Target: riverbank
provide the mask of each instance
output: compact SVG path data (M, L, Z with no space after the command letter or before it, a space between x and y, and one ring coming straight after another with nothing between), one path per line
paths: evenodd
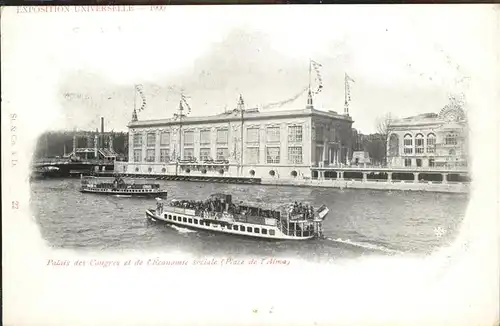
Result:
M320 180L316 179L302 180L290 180L268 179L262 179L260 184L265 185L294 186L297 187L315 187L332 188L347 189L345 188L358 189L383 190L390 191L421 191L432 192L455 193L468 193L470 188L469 183L450 183L416 182L395 181L391 182L350 180L344 180L328 179Z
M186 175L181 175L177 176L173 175L137 174L127 174L121 173L121 177L173 181L195 182L214 183L243 184L265 185L274 186L307 187L335 188L340 189L362 189L388 191L419 191L430 192L453 193L468 193L470 188L470 183L449 182L445 183L438 182L422 181L417 182L411 181L398 181L376 180L370 179L366 180L354 179L349 180L343 179L296 179L260 178L243 178L216 176L202 176L196 175L192 176ZM112 172L99 172L92 175L103 177L111 177L116 174Z

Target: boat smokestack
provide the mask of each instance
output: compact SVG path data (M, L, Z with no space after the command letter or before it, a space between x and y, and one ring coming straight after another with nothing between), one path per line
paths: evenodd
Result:
M104 133L104 117L101 117L101 133Z

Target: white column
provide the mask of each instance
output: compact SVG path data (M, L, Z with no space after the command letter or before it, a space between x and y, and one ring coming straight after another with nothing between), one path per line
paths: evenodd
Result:
M323 142L323 158L322 162L327 161L327 157L328 153L327 144L328 141L326 137L324 137Z
M141 135L142 139L141 152L142 153L141 158L141 163L142 165L145 161L147 156L147 132L142 132ZM142 173L142 170L141 171Z
M128 162L134 162L134 144L133 140L134 134L131 132L129 132L128 149L129 154L128 157Z
M266 131L265 126L261 125L260 124L259 131L259 159L258 163L261 164L267 164L266 147Z
M155 163L161 162L160 161L160 145L161 131L159 130L156 131L155 142Z

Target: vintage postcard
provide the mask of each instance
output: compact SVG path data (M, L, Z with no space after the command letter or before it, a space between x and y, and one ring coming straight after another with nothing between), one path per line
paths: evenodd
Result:
M408 6L275 6L25 6L2 8L2 168L3 318L6 325L496 325L498 320L499 89L499 9L492 5Z

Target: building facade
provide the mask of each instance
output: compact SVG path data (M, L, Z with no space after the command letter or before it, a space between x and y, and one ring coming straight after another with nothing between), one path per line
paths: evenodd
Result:
M133 121L129 124L129 163L120 162L114 169L118 172L136 174L163 174L268 178L311 178L311 166L320 166L348 161L351 154L351 128L353 121L348 115L341 115L331 111L327 112L315 110L312 105L312 99L309 94L307 108L284 111L260 111L256 109L246 110L239 108L229 112L213 116L185 117L159 120Z
M387 151L388 165L396 168L403 167L412 168L416 167L429 168L437 168L441 167L450 168L463 168L467 167L468 148L468 132L466 115L461 106L456 103L451 103L443 108L439 114L432 113L424 114L412 117L391 121L388 127Z

